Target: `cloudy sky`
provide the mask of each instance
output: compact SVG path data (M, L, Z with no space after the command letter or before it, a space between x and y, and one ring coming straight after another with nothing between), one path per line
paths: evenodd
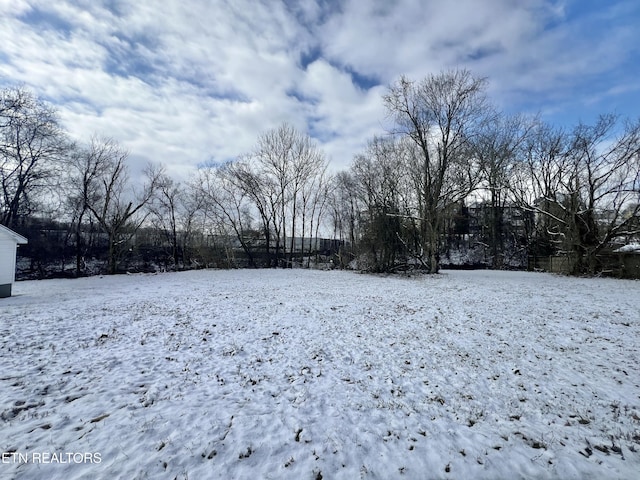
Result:
M25 85L58 108L64 125L73 137L86 142L92 134L113 137L131 152L132 162L154 161L164 163L173 175L182 176L208 160L225 161L252 149L258 134L286 121L318 140L335 169L344 168L372 135L383 131L386 120L381 98L388 85L403 74L415 79L450 68L463 67L489 79L489 96L506 112L538 113L554 124L571 126L580 121L591 122L598 113L613 112L636 119L640 114L640 2L633 0L344 0L0 0L0 86Z

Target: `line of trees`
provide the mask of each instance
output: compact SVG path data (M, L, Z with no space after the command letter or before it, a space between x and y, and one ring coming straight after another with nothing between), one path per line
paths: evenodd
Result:
M257 266L248 233L255 232L253 238L263 238L268 265L292 267L296 237L318 237L326 208L330 183L327 173L327 162L321 150L309 138L289 125L284 125L260 135L254 150L234 161L223 164L211 164L201 169L193 186L201 193L210 215L216 220L222 231L232 230L252 266Z
M383 100L395 127L388 136L373 139L363 154L356 157L346 179L342 177L343 195L354 195L351 201L363 206L355 211L367 213L360 218L361 254L368 253L368 268L384 272L405 265L419 266L433 273L440 269L441 255L445 249L447 229L459 208L469 201L482 201L486 207L486 234L482 240L491 253L491 266L502 267L506 237L504 212L513 206L523 212L524 248L543 254L561 253L567 256L571 274L595 273L602 269L599 254L616 243L637 242L640 235L640 121L621 121L614 115L603 115L592 125L579 124L572 130L557 129L536 118L506 115L496 110L485 97L486 81L465 70L453 70L413 81L403 77L390 87Z
M136 179L131 179L127 153L114 139L95 137L82 144L70 140L53 108L23 87L0 90L0 223L28 235L38 231L40 254L52 256L52 244L63 244L59 269L78 275L88 274L90 257L100 257L103 270L111 274L120 271L143 237L158 248L150 262L169 268L188 268L211 264L203 258L203 248L213 246L223 253L225 266L243 263L251 267L309 265L319 252L318 242L299 240L329 237L335 240L334 264L384 272L412 267L438 273L454 237L483 246L490 267L503 268L509 249L540 255L566 253L572 273L595 273L602 269L598 256L613 245L637 241L640 236L640 121L620 121L615 115L603 115L592 125L580 124L568 131L522 115L507 115L497 111L486 96L487 81L466 70L450 70L416 81L403 77L390 86L383 99L393 129L373 138L345 171L330 173L325 155L309 136L286 124L258 135L254 148L230 162L202 165L187 183L171 179L162 165L150 163ZM472 238L469 226L470 204L482 204L482 233ZM522 213L523 222L516 236L505 214L515 208ZM55 229L55 238L45 235Z

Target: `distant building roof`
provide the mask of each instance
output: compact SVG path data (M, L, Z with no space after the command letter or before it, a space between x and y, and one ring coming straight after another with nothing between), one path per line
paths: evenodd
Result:
M640 254L640 243L631 243L626 245L625 245L614 250L615 253L636 253Z

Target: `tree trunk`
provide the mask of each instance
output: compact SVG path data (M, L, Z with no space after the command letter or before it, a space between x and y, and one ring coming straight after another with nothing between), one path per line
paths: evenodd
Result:
M116 259L116 239L114 233L110 232L109 235L108 263L108 274L112 275L116 273L117 262Z

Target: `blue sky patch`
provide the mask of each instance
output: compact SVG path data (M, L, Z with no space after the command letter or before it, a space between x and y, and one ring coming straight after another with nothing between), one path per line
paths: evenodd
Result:
M68 37L74 29L74 25L62 18L56 15L52 12L43 10L36 7L17 17L22 21L37 30L41 30L56 31L60 36Z

